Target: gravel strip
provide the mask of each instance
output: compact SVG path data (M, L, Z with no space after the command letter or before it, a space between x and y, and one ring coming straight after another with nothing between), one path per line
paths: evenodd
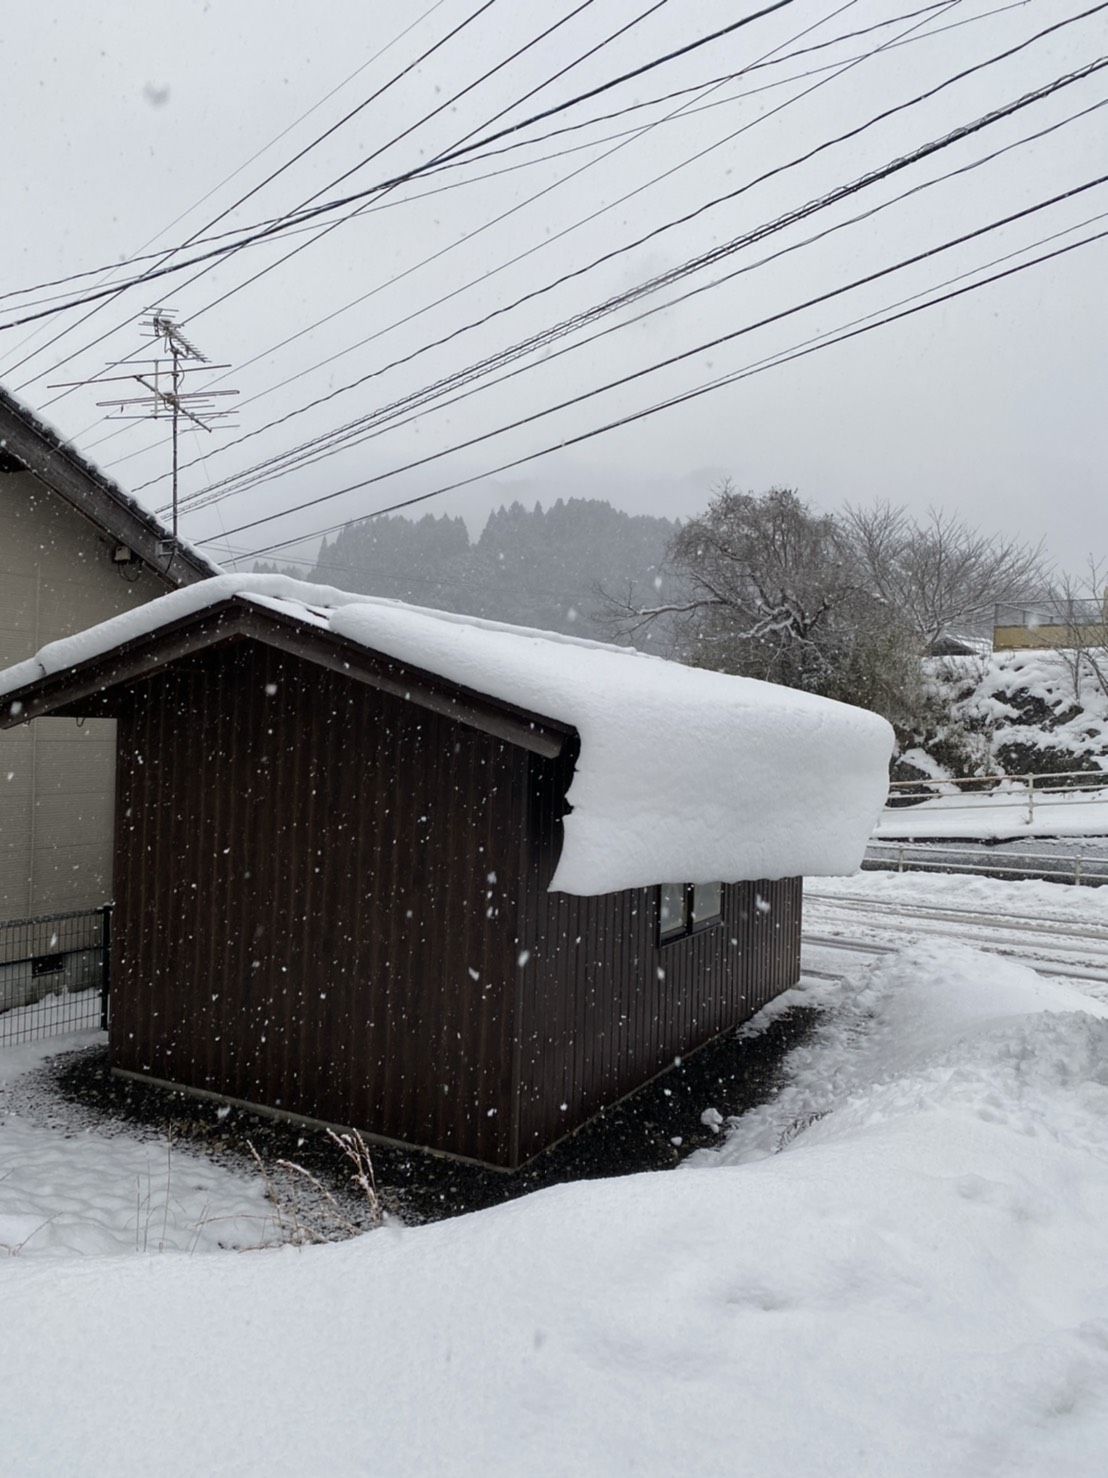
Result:
M783 1056L811 1032L819 1013L811 1008L795 1008L773 1019L755 1035L740 1028L716 1039L513 1173L497 1172L418 1150L373 1145L372 1158L380 1204L385 1214L412 1225L484 1208L555 1183L672 1168L693 1150L718 1143L718 1133L701 1116L717 1122L739 1115L772 1096L780 1084ZM89 1131L153 1141L166 1139L207 1155L230 1170L258 1174L260 1161L290 1241L335 1240L371 1227L374 1219L364 1193L351 1183L351 1165L325 1133L112 1075L105 1045L50 1057L0 1092L0 1109L70 1138Z

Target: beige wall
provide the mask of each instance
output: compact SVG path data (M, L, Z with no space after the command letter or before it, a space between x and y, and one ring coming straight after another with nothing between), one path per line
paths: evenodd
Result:
M110 899L114 788L114 724L108 720L47 719L0 733L0 920L94 906ZM33 655L43 645L151 599L165 588L145 567L132 584L111 559L113 545L95 527L28 473L0 473L0 668Z
M993 644L996 650L1023 649L1062 649L1082 647L1093 648L1103 648L1108 645L1108 625L1079 625L1043 624L1035 627L1005 625L994 627Z

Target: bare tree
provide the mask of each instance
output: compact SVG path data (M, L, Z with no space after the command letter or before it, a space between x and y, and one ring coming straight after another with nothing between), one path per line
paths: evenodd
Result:
M1074 699L1081 702L1084 689L1091 684L1093 691L1108 696L1108 578L1102 564L1090 555L1084 575L1080 579L1066 573L1056 585L1054 605L1065 634L1056 647L1070 674Z
M641 635L644 626L664 617L677 620L677 651L694 664L756 677L874 708L897 721L905 721L914 710L918 685L918 656L910 630L876 594L846 528L834 517L814 512L792 490L774 487L762 496L740 493L728 481L717 487L706 513L681 527L669 548L669 568L682 594L678 599L647 606L608 602L624 635Z
M846 507L843 524L870 579L872 589L910 624L925 652L944 634L981 634L991 627L996 603L1021 601L1041 596L1049 587L1050 576L1041 545L1031 547L1009 537L983 535L957 517L933 508L922 522L884 502L869 508Z

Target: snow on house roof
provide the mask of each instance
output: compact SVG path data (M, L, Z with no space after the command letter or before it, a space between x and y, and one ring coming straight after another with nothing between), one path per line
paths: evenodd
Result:
M174 557L167 562L159 547L169 536L169 528L71 443L41 415L0 385L0 454L11 458L14 464L29 471L54 493L82 513L113 539L127 546L172 585L181 585L218 575L221 569L185 539L177 538Z
M893 733L885 720L867 711L783 687L689 667L627 649L311 585L282 576L232 575L202 581L43 648L36 657L0 673L0 696L14 694L45 677L63 673L195 612L234 598L283 613L466 688L577 729L581 747L568 797L573 812L565 818L563 849L551 887L575 894L592 895L663 882L707 882L855 872L885 798Z

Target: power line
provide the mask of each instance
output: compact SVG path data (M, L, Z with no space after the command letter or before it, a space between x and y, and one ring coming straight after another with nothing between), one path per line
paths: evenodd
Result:
M327 393L248 433L225 444L214 452L213 455L220 454L262 433L299 416L340 395L361 387L370 380L376 378L390 370L408 363L433 349L439 348L473 329L481 327L498 317L511 312L526 303L560 286L564 283L591 270L633 249L649 238L649 236L605 254L583 267L567 273L527 293L510 303L503 305L447 334L393 361L381 368L372 371L356 380ZM649 181L588 215L582 220L550 237L546 238L536 246L529 248L494 270L499 271L520 261L545 246L553 244L580 225L587 223L608 211L615 208L643 190L665 179L684 165L679 165L654 177ZM353 348L363 347L381 335L409 322L431 308L436 307L465 291L479 281L488 279L494 273L485 273L482 278L474 279L469 283L444 295L424 308L411 313L369 336ZM694 155L693 159L700 158L722 144L730 141L806 96L818 87L835 78L826 79L788 100L784 103L744 125L723 139ZM770 178L808 160L816 153L821 152L818 148L758 177L739 189L709 204L719 204L732 199ZM886 114L880 114L859 129L847 133L819 147L822 148L829 147L851 137L878 122L882 121ZM857 58L849 59L834 76L836 77L868 57L878 53L891 42L879 47ZM335 355L305 371L300 372L270 389L282 388L327 363L340 356ZM139 485L134 491L140 491L159 482L162 478L153 478ZM681 224L684 217L675 222L670 222L649 234L653 236L675 224ZM926 93L919 98L913 99L899 107L909 107L931 95ZM293 335L266 353L273 353L299 335ZM958 0L945 0L945 8L950 9L953 2L958 4ZM404 272L390 280L389 285L408 273ZM914 30L926 22L922 21L909 29ZM363 301L368 297L374 295L370 292L357 301ZM251 403L260 397L255 395L246 404ZM952 81L960 80L957 76ZM692 162L686 159L685 164ZM991 60L1004 59L1000 57ZM800 35L807 34L802 31ZM543 190L540 194L547 193ZM375 288L373 292L380 290ZM982 64L989 65L991 62Z
M390 41L383 46L310 107L301 114L203 196L159 233L163 235L206 201L219 190L240 174L320 108L328 102L397 44L402 39L419 26L444 4L446 0L435 0L432 4L394 36ZM302 150L300 154L281 168L287 168L304 154ZM308 147L313 147L328 134L323 134ZM248 197L243 198L230 208L234 209ZM210 226L201 229L207 230ZM145 246L139 250L145 250Z
M478 282L487 282L490 277L530 255L535 251L552 244L571 231L609 210L616 208L639 191L632 191L626 195L619 197L568 228L544 240L497 267L482 273L479 278L474 279L431 303L380 329L358 343L329 356L304 370L257 393L244 402L243 406L251 404L276 390L280 389L359 348L397 327L408 322L433 308L463 292ZM438 252L396 275L385 283L379 285L344 307L309 325L255 355L253 360L247 360L242 368L272 354L329 321L350 308L365 301L370 297L452 250L458 243L454 242ZM249 433L225 444L212 454L228 450L279 424L303 413L348 390L355 388L397 366L407 362L446 340L440 340L416 350L400 359L375 371L350 385L341 387ZM947 10L951 8L952 0L938 0L938 4L933 4L900 16L889 18L874 26L863 28L863 32L856 31L847 33L828 42L820 43L821 47L838 44L842 40L852 36L877 29L882 29L901 20L927 14L935 10ZM927 39L909 35L911 31L917 31L918 26L914 26L894 39L873 50L848 58L844 62L834 63L836 78L856 64L892 46L907 44L912 40ZM714 144L692 156L692 160L704 157L712 149L732 140L740 134L773 116L783 108L789 106L807 96L815 88L810 88L791 98L785 103L765 114ZM516 205L502 215L482 225L474 235L479 234L544 195L566 183L594 163L602 161L592 162L542 190ZM711 84L712 89L733 78L774 63L765 59L773 56L773 51L779 51L779 46L756 61L749 64L738 73L729 74ZM840 6L838 11L807 27L783 45L790 45L792 41L804 36L855 3L857 0L847 0L847 4ZM644 127L651 128L669 121L683 113L692 113L700 110L687 103L683 107ZM146 449L141 447L109 463L110 467L116 467L136 456L143 455ZM791 78L787 78L768 85L774 87L811 75L813 71L809 70ZM645 188L664 179L675 171L671 170L657 176L639 189ZM956 25L968 24L995 14L994 10L983 16L970 17ZM818 48L806 47L785 54L787 56L795 56ZM99 446L112 439L117 433L111 433L93 444L93 447ZM1027 0L1013 0L1012 4L999 8L1004 9L1018 8ZM136 491L155 484L162 479L154 478L140 485ZM693 90L704 96L703 85L697 85L696 89L685 89L681 91ZM646 129L629 131L637 136ZM741 93L735 96L740 98L751 95L751 93ZM602 156L601 160L608 158L614 150ZM716 107L722 104L708 104L707 107ZM826 71L828 68L818 68L814 71ZM634 109L645 105L636 103ZM825 77L824 82L836 79ZM466 332L465 328L455 332ZM477 178L488 178L483 175ZM589 147L587 144L579 147ZM467 240L473 240L471 235ZM686 160L686 164L692 161ZM764 89L753 89L759 91Z
M643 296L718 261L742 248L796 223L916 163L1108 66L1108 57L1076 72L1057 79L1041 88L953 130L823 196L737 237L565 321L551 330L544 330L510 352L524 353L543 346L551 336L581 327L608 313L616 311ZM193 506L212 489L207 489L185 500L185 506ZM355 428L369 418L360 418L358 422L348 423L340 431ZM253 468L224 480L229 482L246 477ZM494 356L485 363L495 366L500 356ZM337 434L332 430L323 437L331 437Z
M435 0L432 5L363 63L351 74L252 155L152 237L127 259L127 264L147 259L144 255L146 247L165 234L251 165L255 160L259 158L369 66L386 53L405 36L443 4L445 0ZM71 332L98 312L98 307L77 322L16 363L11 369L17 369ZM76 274L59 282L76 280L82 276L96 275L102 280L115 277L121 266L118 261L88 272ZM245 196L185 241L194 241L219 220L249 197ZM23 346L34 341L45 328L45 324L33 330L14 346L14 352L18 352ZM183 247L168 248L150 254L150 259L166 261ZM14 296L26 296L26 290L20 292L0 294L0 300ZM70 356L52 368L59 368L76 356Z
M931 258L1108 182L1106 174L979 228L856 279L700 344L514 421L388 471L309 500L295 507L252 520L226 531L227 538L247 530L373 485L487 441L588 401L601 394L633 383L649 375L709 352L759 329L769 326Z
M423 117L419 122L395 137L355 167L359 168L405 137L417 127L453 105L461 98L546 38L591 5L594 0L581 0L577 7L524 44L509 56L493 66L474 81L468 84ZM483 123L462 136L462 142L522 104L626 33L665 5L669 0L653 0L649 6L585 52L577 56L551 76L537 84L511 103L502 108ZM346 222L367 212L371 207L366 203L357 208L342 220L335 222L313 235L311 239L233 287L189 316L190 322L284 263ZM182 286L187 287L205 275L216 263L199 271ZM437 165L440 155L427 162L425 170L429 171ZM330 189L335 181L323 189ZM47 407L54 401L47 401ZM849 5L856 0L848 0ZM251 360L246 363L256 362Z
M660 4L665 0L658 0L658 2L623 26L618 31L604 39L581 57L576 58L564 67L551 78L547 79L537 87L533 89L521 99L519 99L509 107L501 110L500 114L494 115L493 121L504 113L511 111L511 108L519 106L521 102L533 95L576 66L583 60L599 51L603 46L607 45L659 8ZM513 207L499 216L481 226L477 232L471 234L468 239L472 240L473 235L479 234L485 230L489 229L516 212L517 210L522 209L532 202L575 177L594 164L601 161L593 160L572 173L551 185L546 187L522 202ZM315 328L319 327L321 322L325 323L347 309L340 309L314 324L310 325L303 329L289 336L280 342L277 346L261 351L250 360L245 361L245 366L239 366L240 370L244 367L249 365L255 362L259 359L264 358L290 343L294 341L305 333L311 332ZM359 304L374 293L380 291L406 276L435 260L453 248L457 243L453 243L438 252L393 277L389 282L380 285L367 294L363 294L361 298L354 301ZM823 17L819 20L807 26L794 37L790 40L795 40L808 34L835 16L852 7L859 0L844 0L846 1L828 16ZM921 14L928 13L937 9L948 9L953 5L961 3L961 0L936 0L936 3L924 7L920 10L912 13L915 14ZM255 274L254 278L248 279L246 283L241 283L236 287L230 290L224 297L228 297L250 282L255 280L267 271L272 270L271 266L259 273ZM360 215L364 214L369 208L379 209L381 206L373 207L363 205L344 219L348 221ZM116 466L122 462L130 459L130 457L142 454L143 449L139 448L116 461L108 465ZM764 54L763 60L767 57L771 57L784 46L791 44L791 41L782 43L776 47L772 48L770 52ZM207 306L192 314L190 320L192 321L201 314L216 304L208 304ZM451 167L438 164L433 160L429 162L428 170L433 168L436 170L446 167ZM98 446L111 439L118 433L113 433L110 435L102 438L93 445ZM724 78L710 84L712 90L722 85L728 79ZM286 256L272 266L280 265L289 258ZM699 88L698 90L701 96L706 95L706 88ZM692 49L704 42L692 43L692 48L683 48L682 50ZM746 21L736 24L747 24L750 20L758 17L748 17ZM455 148L452 152L456 155L464 151ZM606 158L617 150L612 150L601 158ZM455 163L467 163L468 161L455 159ZM656 126L657 119L654 123L647 125L648 128ZM555 111L560 111L564 105L559 105ZM622 143L617 145L617 149L625 146ZM894 22L884 22L883 25L894 23L896 18L894 18ZM725 30L735 29L734 26L725 28ZM503 266L494 270L496 271L503 270ZM603 90L607 88L610 84L605 84ZM494 274L487 273L486 278ZM224 299L216 299L217 303ZM670 56L678 54L679 53L671 53ZM678 113L683 109L679 109L675 111ZM355 305L351 304L346 307L348 308ZM255 401L258 396L252 397ZM656 63L650 63L651 67ZM470 132L476 132L479 130L473 130ZM333 225L330 229L336 229ZM323 236L328 232L322 232ZM296 252L289 254L294 256ZM689 107L686 103L685 108ZM529 253L523 253L524 256ZM483 126L487 127L487 123ZM676 116L672 114L669 116Z
M824 347L826 341L837 341L847 330L879 318L906 304L915 302L941 290L1093 224L1108 218L1108 211L1102 211L977 265L870 312L860 315L835 329L821 331L786 350L776 350L736 371L727 372L707 382L692 393L732 384L753 374L801 356L800 351L812 347ZM220 534L202 542L210 545L221 544L235 560L253 557L345 529L362 527L372 518L392 513L404 505L394 505L362 515L355 515L338 524L296 536L262 550L234 549ZM469 481L497 475L504 468L495 468ZM452 490L453 485L425 496L431 497ZM560 447L555 447L534 455L541 456Z
M644 11L627 22L616 31L611 33L584 53L576 57L570 62L563 66L559 71L532 88L520 98L518 98L512 103L503 108L489 120L479 127L487 127L489 123L494 121L533 96L559 78L610 44L659 9L668 1L666 0L654 0L654 2ZM567 20L584 8L586 4L592 3L592 0L585 0L585 3L579 6L577 11L572 12L570 16L565 18L549 28L531 41L527 43L505 61L500 63L485 74L483 78L479 78L478 82L482 81L496 71L514 59L539 41L543 39ZM209 304L191 315L190 321L194 320L202 313L207 312L210 308L215 306L226 298L231 296L242 288L249 285L253 281L267 272L287 261L289 256L297 254L294 252L288 254L277 262L272 264L250 278L231 289L220 298ZM370 210L378 210L386 207L381 205L371 206L367 204L352 212L349 216L345 218L346 222L366 213ZM254 356L254 358L245 362L246 365L249 365L271 353L275 351L271 350L265 350ZM448 99L446 103L440 106L444 107L448 106L465 92L469 90L478 83L473 83L452 99ZM326 235L329 231L335 229L336 224L343 224L344 222L338 222L318 234L313 240L318 240L322 236ZM437 171L441 166L437 165L435 160L428 162L427 172ZM118 465L119 462L128 460L130 456L140 454L141 449L138 451L128 454L127 457L120 458L114 463L109 465ZM100 445L120 433L114 433L93 444L95 446ZM846 3L840 6L840 10L848 8L857 2L857 0L846 0ZM277 347L281 347L299 336L299 334L294 334L284 341ZM941 3L947 4L951 3L951 0L941 0ZM479 179L494 177L491 175L487 176L478 176ZM309 227L301 227L301 231L313 229ZM454 185L440 188L455 188L458 186ZM496 220L486 224L491 225L496 224ZM470 131L471 134L480 130L474 129ZM426 192L428 194L438 193L434 191ZM307 242L305 246L313 244L313 242ZM406 272L398 275L401 276L407 275ZM306 329L301 332L307 332L311 329ZM540 194L547 193L544 191L539 191ZM813 29L816 27L813 26L806 29ZM196 276L201 276L205 274L201 273ZM481 231L488 227L482 227ZM468 137L471 135L466 135L463 137ZM190 280L195 282L195 278ZM460 183L469 183L467 181ZM505 214L510 214L513 212L509 212ZM300 250L305 248L297 248ZM840 12L833 12L836 14ZM463 163L466 161L459 161Z
M484 472L323 529L319 529L257 549L249 555L236 556L232 563L247 557L258 558L295 544L337 532L351 523L391 513L500 474L555 452L623 427L749 377L764 370L785 364L952 300L1108 237L1107 229L962 288L830 338L824 337L756 366L729 374L585 432L569 437ZM219 537L199 541L204 545L220 543Z
M661 8L669 0L653 0L649 7L588 51L582 54L505 107L463 137L462 143L482 128L486 128L545 88ZM316 236L236 285L192 314L190 322L219 305L325 237L337 228L369 209L368 202L359 206L347 216L326 226ZM583 0L575 9L455 94L421 122L425 122L459 100L543 40L591 4L594 0ZM366 159L323 188L331 189L365 166ZM429 161L429 167L439 163L445 154ZM393 143L406 136L402 134Z
M797 351L811 346L822 347L824 341L836 340L843 330L879 317L902 304L916 301L953 283L975 275L1001 262L1010 260L1040 246L1108 217L1107 212L1101 212L1029 244L997 257L902 299L884 308L862 315L841 326L839 330L830 330L816 334L785 351L775 351L741 370L723 375L708 383L705 388L717 388L722 385L733 383L752 374L800 356ZM340 524L313 534L298 536L272 548L278 548L310 538L358 524L363 519L375 517L379 513L393 512L397 506L365 515L358 515ZM479 480L484 477L496 475L502 467L480 475ZM203 542L214 544L222 543L222 535ZM251 551L242 551L242 557L248 557ZM439 492L451 490L441 488Z
M497 0L485 0L478 9L436 42L356 108L316 139L263 182L215 217L204 227L193 233L193 239L226 216L313 148L320 142L359 113L363 108L376 99L452 39L494 4ZM85 296L83 301L90 302L106 297L112 299L119 296L137 281L149 280L154 277L174 271L172 266L166 265L149 271L138 278ZM67 334L74 331L95 314L100 308L94 308L90 313L85 315L75 324L69 326L30 355L11 366L4 372L11 374L30 359L43 352ZM98 344L109 335L105 334L64 359L43 374L50 372L71 361L76 355ZM42 376L38 375L16 388L22 390ZM183 248L171 248L165 256L170 257ZM46 316L40 312L37 317ZM26 318L21 321L31 321Z
M147 260L164 259L167 253L181 250L186 245L209 239L194 234L175 247L148 252L147 248L164 235L260 158L370 66L444 4L446 0L435 0L425 11L321 98L275 135L227 175L123 261L115 261L28 287L0 292L0 302L15 297L22 297L84 278L117 272L121 266ZM214 239L240 234L242 227ZM243 197L228 209L234 209L248 197ZM207 231L214 222L210 222L200 230Z
M925 190L980 167L1017 148L1021 148L1108 104L1104 100L986 155L911 188L867 210L706 283L564 347L493 380L485 379L486 367L501 368L515 356L510 350L412 393L360 420L349 433L346 427L298 447L209 486L184 501L185 508L191 512L318 461L414 421L429 410L448 410L472 395L497 387L516 375L540 367L547 368L552 360L596 343L600 339L634 325L655 314L816 243ZM446 399L453 389L462 392ZM544 342L554 339L552 331Z
M518 141L481 153L481 161L524 149L568 133L576 132L692 94L710 90L751 73L814 52L840 45L844 42L932 12L949 10L962 0L935 0L930 4L839 35L823 42L799 48L776 57L771 53L737 71L671 91L573 124L569 124L526 140ZM924 37L909 35L892 40L876 50L893 50L900 46L914 44L922 39L931 39L952 30L973 24L1011 10L1024 8L1032 0L1010 0L1005 4L928 31ZM824 64L710 104L688 108L690 114L722 106L729 101L741 99L843 65L843 60ZM807 34L848 7L844 7L806 28L798 36ZM850 62L875 54L871 51L844 60ZM452 163L438 168L452 168Z
M501 70L590 6L595 0L581 0L576 8L549 26L510 55L490 68L474 81L463 87L423 116L419 120L370 154L356 166L307 198L309 202L356 170L360 169L436 116L452 106L468 93ZM508 112L517 107L555 80L607 45L666 4L669 0L653 0L648 8L581 56L577 57L556 73L495 114L478 128L463 136L462 143L481 127L487 127ZM341 219L324 227L310 239L232 288L216 299L190 315L189 323L225 300L329 234L345 221ZM178 286L178 290L188 287L207 274L218 263L210 263ZM422 166L425 171L434 166L442 156L437 156ZM344 220L349 220L367 208L364 204L355 210ZM487 0L483 9L487 9L496 0ZM71 358L84 351L75 351ZM55 401L47 401L45 405L50 406ZM793 0L784 0L785 4ZM229 249L237 250L237 246Z
M644 185L614 200L563 230L545 238L536 245L529 248L495 268L484 272L478 277L435 300L431 303L373 333L355 345L335 355L330 356L322 361L255 395L242 404L252 404L263 396L294 382L355 349L360 348L386 333L411 321L426 312L457 296L480 282L487 282L491 277L524 259L544 247L552 245L572 231L589 222L608 211L616 208L634 195L666 178L680 168L703 157L713 149L732 140L740 134L762 122L806 95L814 89L810 88L776 108L740 128L723 139L692 156L680 165L653 178ZM261 351L250 360L239 366L239 371L260 359L270 356L307 333L311 332L345 311L364 302L379 292L385 290L408 276L433 262L457 246L458 242L453 242L444 248L392 277L343 307L287 337L275 345ZM368 380L402 364L464 332L468 331L468 327L480 325L497 314L492 314L478 321L475 325L467 326L446 337L411 353L383 368L363 377L349 385L343 386L251 432L224 445L219 451L225 451L285 421L308 411L338 395L360 386ZM574 178L588 168L608 158L625 145L621 144L597 160L592 161L552 184L545 187L523 201L518 203L500 215L485 223L467 238L468 241L481 234ZM838 10L807 27L782 45L790 45L791 41L808 34L822 24L855 4L858 0L847 0ZM858 62L876 53L870 51L859 58L853 58L840 65L840 73ZM940 0L939 6L925 7L929 11L935 8L948 9L961 0ZM648 126L652 128L687 109L690 104L685 104L665 119L656 121ZM498 312L508 312L535 294L529 294ZM140 485L136 491L155 484L161 479L156 478ZM772 56L773 51L780 50L780 46L763 56L755 66L765 61L766 56ZM721 85L723 81L711 84L713 89ZM127 455L129 456L141 454L141 450ZM129 458L120 458L113 466ZM921 12L910 13L915 16Z
M259 240L279 233L290 226L348 206L373 195L418 177L433 167L462 154L468 154L541 120L559 113L703 46L791 4L797 0L774 0L768 6L720 30L612 79L607 82L488 136L464 145L455 152L443 155L347 196L288 214L250 239ZM115 286L120 291L181 271L217 256L224 256L241 249L250 242L245 240L175 264L141 274ZM40 310L34 314L0 323L2 331L94 301L116 289L106 289L72 299L68 303ZM1108 0L1102 0L1093 10L1105 8Z
M482 159L497 157L502 154L519 151L568 133L576 132L663 104L676 98L703 92L756 71L772 67L816 51L825 50L905 20L931 12L950 8L951 0L932 0L932 3L839 35L828 40L792 50L778 57L772 55L747 65L737 71L671 91L646 100L631 103L613 111L555 129L531 139L518 141L482 155ZM192 206L158 233L163 234L224 185L234 178L312 113L326 102L383 53L387 48L381 50L282 131ZM120 262L111 262L25 287L0 292L0 302L17 297L24 297L72 282L118 270ZM735 101L755 95L759 92L787 84L833 67L839 63L826 63L821 67L809 69L775 81L760 88L750 89L699 109L694 106L688 110L689 114L725 105L728 101ZM1006 11L1025 7L1031 0L1009 0L1009 3L933 30L928 33L928 39L965 25L974 24ZM211 236L194 236L174 249L179 250L186 244L208 244L213 241L226 240L271 224L284 217L273 217ZM167 249L149 252L135 253L126 258L127 264L163 258ZM427 172L433 175L463 166L467 161L453 161L449 164L435 166ZM446 0L436 0L436 4L390 43L390 47L405 34ZM462 181L447 185L411 198L422 199L446 189L457 188ZM574 147L585 148L609 141L621 135L607 135L602 138ZM911 36L907 40L890 42L890 49L902 44L912 44L920 38ZM572 151L568 150L542 156L536 162L544 162ZM495 172L474 178L474 183L495 177ZM397 202L388 202L382 209L394 209ZM797 34L804 35L828 18Z

